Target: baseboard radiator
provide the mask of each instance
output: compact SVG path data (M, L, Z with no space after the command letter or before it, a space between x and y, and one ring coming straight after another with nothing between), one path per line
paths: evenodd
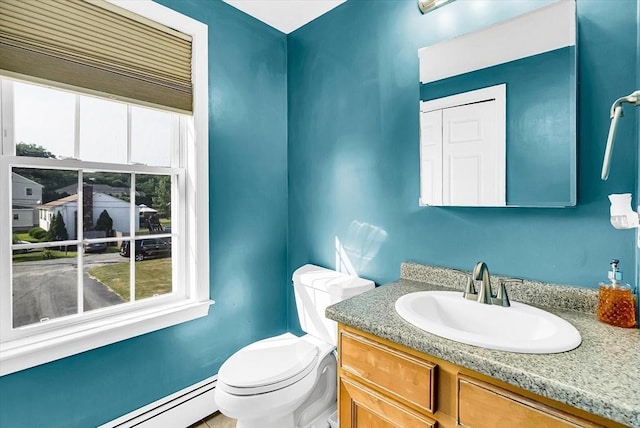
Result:
M199 421L218 410L214 400L214 392L217 380L217 375L200 382L134 411L99 427L100 428L129 428L133 427L140 428L182 428L187 427Z

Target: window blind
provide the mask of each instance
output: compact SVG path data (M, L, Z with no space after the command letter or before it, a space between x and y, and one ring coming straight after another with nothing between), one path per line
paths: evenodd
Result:
M77 88L185 112L192 112L192 95L191 62L192 41L190 36L136 15L103 0L0 0L0 70L6 72L59 83Z

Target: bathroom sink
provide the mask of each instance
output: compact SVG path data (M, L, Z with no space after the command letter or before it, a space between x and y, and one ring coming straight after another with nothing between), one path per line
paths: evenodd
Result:
M404 319L415 326L428 332L448 339L468 344L491 349L523 353L557 353L572 350L580 345L581 337L575 327L560 317L545 311L522 303L512 302L510 307L485 304L463 298L462 292L444 291L424 291L407 294L399 298L395 304L396 312Z

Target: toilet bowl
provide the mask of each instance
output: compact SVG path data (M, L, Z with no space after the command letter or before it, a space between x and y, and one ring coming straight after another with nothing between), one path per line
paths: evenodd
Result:
M237 428L276 428L313 427L314 420L320 418L326 413L325 420L335 409L336 390L335 386L336 372L336 360L333 353L334 347L309 336L297 337L290 333L256 342L242 349L227 360L220 370L216 390L216 401L221 413L238 420ZM308 400L313 394L317 400ZM326 426L318 424L318 428Z
M288 333L255 342L241 349L226 360L219 370L215 394L216 403L222 413L237 420L237 428L328 428L328 418L336 409L337 367L335 353L337 324L323 316L327 306L373 288L373 282L312 265L306 265L294 271L293 282L299 319L302 328L307 334L301 337Z

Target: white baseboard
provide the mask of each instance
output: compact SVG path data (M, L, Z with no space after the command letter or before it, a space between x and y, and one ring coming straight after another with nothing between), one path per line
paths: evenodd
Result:
M216 375L188 387L182 390L147 405L99 427L100 428L128 428L132 427L143 428L187 427L199 421L218 410L214 397L214 392L217 381Z

